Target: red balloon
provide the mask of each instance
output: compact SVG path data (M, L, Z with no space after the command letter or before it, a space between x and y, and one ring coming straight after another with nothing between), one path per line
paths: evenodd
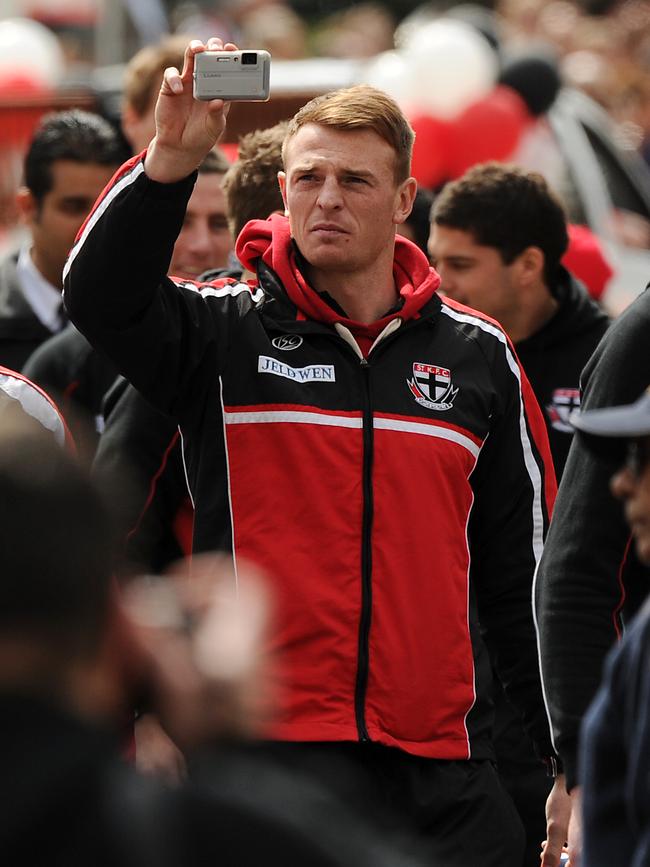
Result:
M234 142L223 142L223 141L219 143L219 148L225 155L230 162L235 162L238 157L238 143Z
M14 97L18 98L25 97L43 97L50 96L53 92L52 88L23 72L17 72L10 75L2 75L0 78L0 97L5 97L9 98Z
M512 88L504 85L498 85L486 96L468 106L453 122L453 145L451 149L449 166L451 176L455 178L461 176L467 169L476 164L492 160L505 161L512 156L524 130L531 118L524 101Z
M24 148L31 138L35 129L43 114L51 107L49 103L53 90L25 74L18 72L9 76L5 75L0 78L0 147Z
M449 163L451 147L451 128L447 121L428 115L421 115L411 118L410 123L416 134L412 160L412 174L423 187L434 189L450 178Z

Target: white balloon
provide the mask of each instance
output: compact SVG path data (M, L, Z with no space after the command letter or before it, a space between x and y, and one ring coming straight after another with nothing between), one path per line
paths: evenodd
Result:
M457 115L470 104L491 90L496 80L498 72L498 60L495 53L485 38L471 26L460 21L439 18L428 22L410 34L402 50L403 55L409 68L412 100L421 108L438 117L447 118Z
M402 106L406 103L411 102L412 82L408 64L404 56L396 51L386 51L369 60L362 74L361 82L372 86L387 93Z
M25 18L9 18L0 21L0 83L5 79L16 77L24 77L36 83L54 88L60 81L64 73L65 63L63 51L57 38L48 28L38 22Z

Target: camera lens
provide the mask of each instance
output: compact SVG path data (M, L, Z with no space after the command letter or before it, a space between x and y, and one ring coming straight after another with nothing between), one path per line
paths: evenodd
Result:
M241 58L242 65L255 65L257 62L257 54L254 52L243 52Z

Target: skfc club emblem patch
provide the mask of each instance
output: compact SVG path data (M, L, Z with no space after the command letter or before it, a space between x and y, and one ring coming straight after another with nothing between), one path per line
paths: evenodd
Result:
M450 370L439 366L415 361L412 368L413 372L413 379L407 381L408 386L417 403L429 409L441 411L450 409L458 392L458 387L453 387Z
M573 433L573 428L569 422L569 417L572 411L580 407L580 393L578 388L558 388L553 391L551 398L551 402L545 407L552 427L559 431L567 433Z

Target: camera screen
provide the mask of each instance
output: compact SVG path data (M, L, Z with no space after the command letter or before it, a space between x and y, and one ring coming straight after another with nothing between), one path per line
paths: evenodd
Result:
M257 54L254 52L243 52L241 58L242 65L255 65L257 62Z

